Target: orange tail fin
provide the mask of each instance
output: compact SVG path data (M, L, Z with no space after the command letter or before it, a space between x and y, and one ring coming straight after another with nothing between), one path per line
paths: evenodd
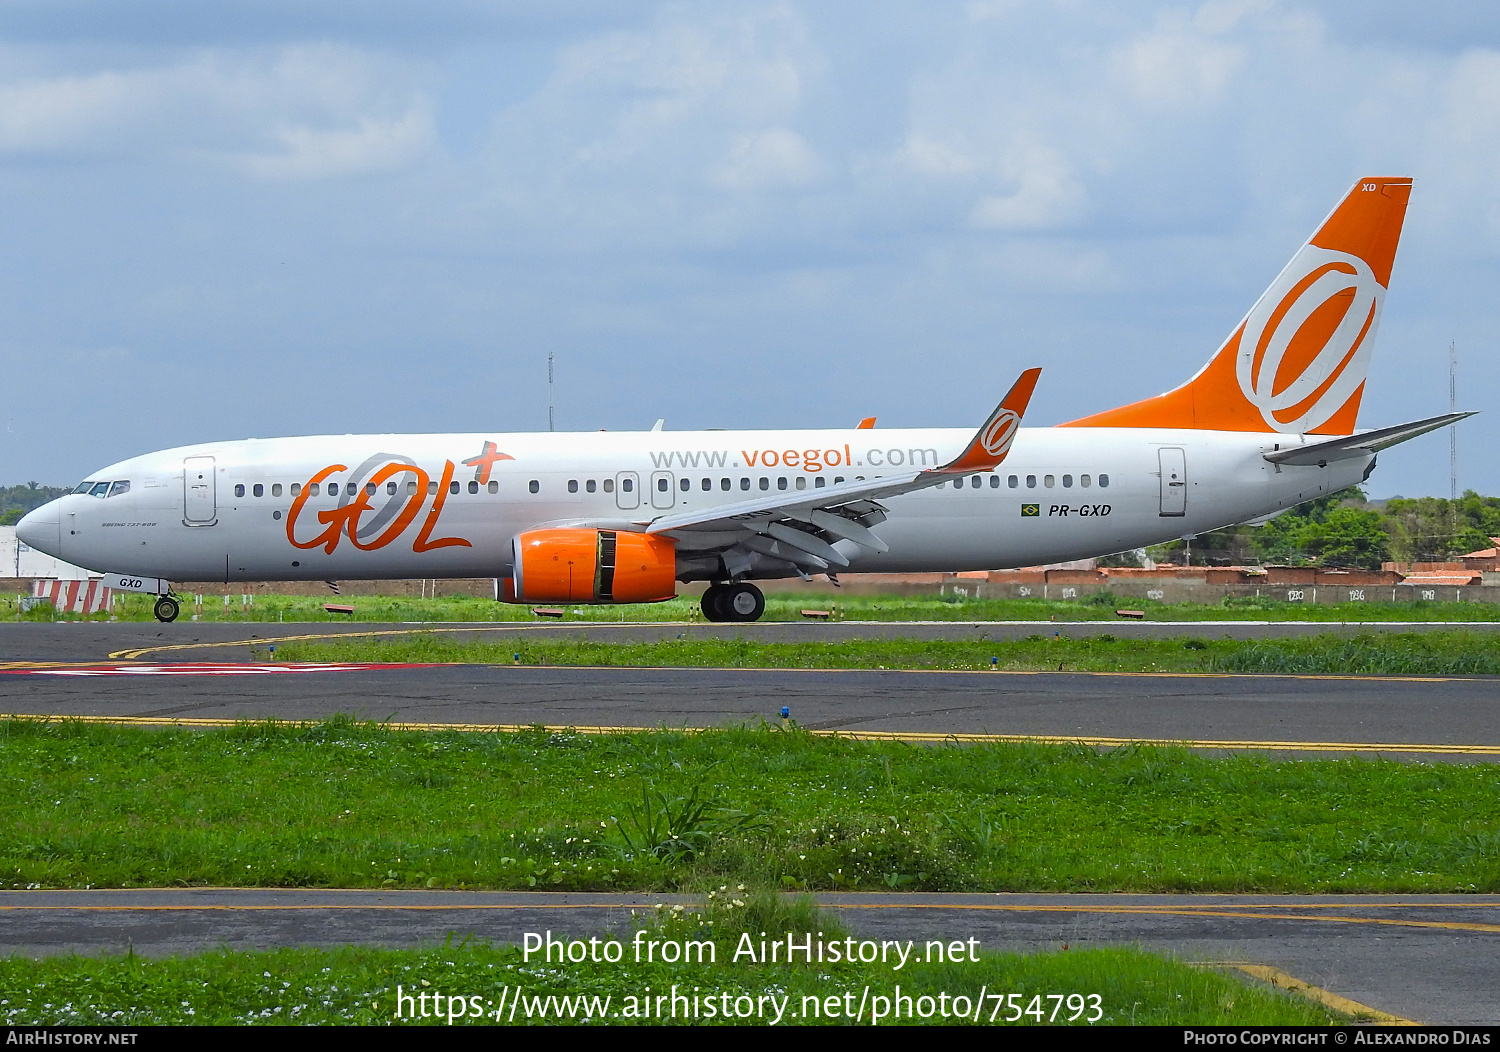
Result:
M1354 429L1378 322L1412 185L1409 178L1366 178L1357 183L1271 285L1206 366L1187 383L1167 393L1061 425L1097 427L1152 427L1349 435Z

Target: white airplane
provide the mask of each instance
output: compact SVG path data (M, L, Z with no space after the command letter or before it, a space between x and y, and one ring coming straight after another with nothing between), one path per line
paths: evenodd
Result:
M1019 427L1040 370L1026 370L977 433L958 429L873 430L871 419L849 430L331 436L211 442L118 461L20 521L18 537L42 552L106 574L111 587L157 594L156 617L171 622L179 610L169 582L496 577L508 603L630 603L669 600L679 582L708 581L702 612L712 621L754 621L765 603L753 580L851 572L959 571L1021 566L1115 553L1270 516L1368 478L1379 450L1470 416L1461 412L1360 433L1355 422L1412 180L1368 178L1354 186L1195 377L1165 394L1054 427Z

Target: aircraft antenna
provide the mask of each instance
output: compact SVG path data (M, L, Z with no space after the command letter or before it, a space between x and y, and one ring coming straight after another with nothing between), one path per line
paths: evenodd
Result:
M548 397L548 426L549 432L555 431L554 408L554 352L549 352L547 361Z

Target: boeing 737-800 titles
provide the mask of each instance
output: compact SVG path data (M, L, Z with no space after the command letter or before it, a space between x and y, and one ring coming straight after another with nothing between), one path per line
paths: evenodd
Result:
M108 585L158 594L157 617L170 622L178 613L169 582L496 577L512 602L629 603L671 599L679 582L710 581L701 604L710 621L753 621L765 606L754 580L852 572L960 571L1030 565L1108 554L1267 517L1368 478L1379 450L1466 417L1457 413L1360 433L1355 423L1411 185L1406 178L1369 178L1354 186L1195 377L1166 394L1050 428L1019 426L1040 370L1027 369L977 432L953 429L756 431L329 436L203 443L123 460L93 474L73 492L26 515L17 529L22 541L55 557L107 574Z

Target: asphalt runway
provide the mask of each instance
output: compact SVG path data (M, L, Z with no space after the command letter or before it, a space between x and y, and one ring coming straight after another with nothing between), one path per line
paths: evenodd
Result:
M1210 748L1260 748L1296 753L1381 753L1404 758L1493 761L1500 758L1500 679L1481 677L1360 677L892 671L581 668L500 665L298 666L250 663L247 631L271 626L191 625L191 636L173 626L79 623L0 626L0 647L0 713L141 720L321 719L338 714L409 724L600 727L705 727L778 722L783 705L799 725L812 730L938 738L951 735L1057 738L1112 744L1128 740L1191 742ZM850 625L771 625L767 631L826 636L856 629ZM335 626L351 631L406 632L405 626ZM627 631L666 633L689 626L627 626ZM325 632L328 626L310 625L274 638ZM462 625L461 633L491 631Z
M916 941L919 953L929 940L977 940L982 950L1023 952L1129 944L1219 966L1253 965L1245 971L1287 985L1294 979L1387 1015L1428 1024L1500 1023L1500 896L1298 896L837 894L817 897L861 939ZM687 897L601 894L215 889L0 892L8 950L32 956L103 951L161 956L214 950L359 943L390 946L436 945L470 935L494 942L521 943L525 932L552 932L555 939L630 933L635 912L647 913L659 902L691 902Z

